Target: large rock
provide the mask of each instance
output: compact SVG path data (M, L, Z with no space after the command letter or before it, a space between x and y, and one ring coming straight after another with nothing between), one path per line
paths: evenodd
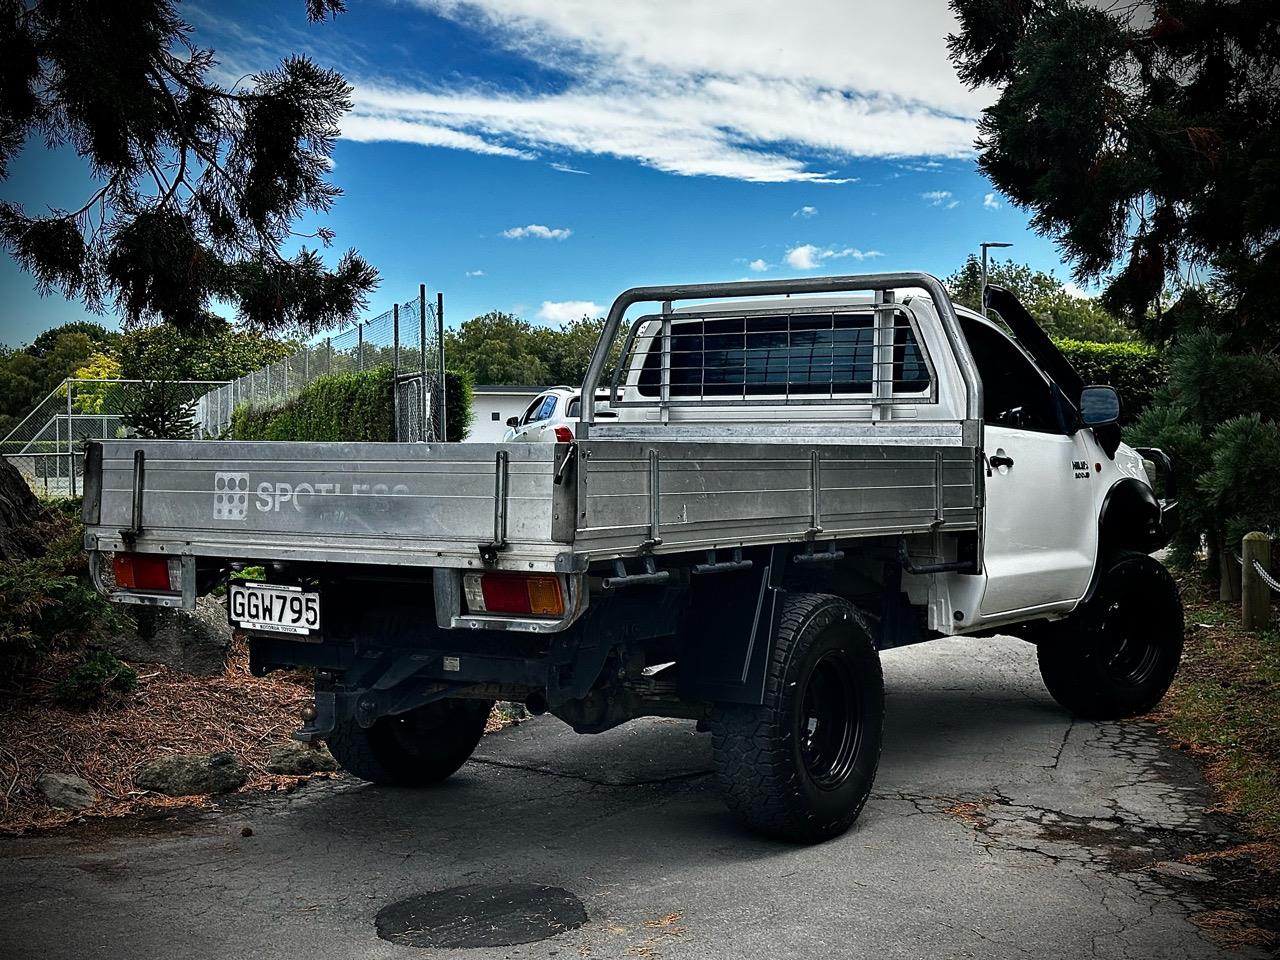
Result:
M87 781L77 775L64 773L45 773L38 778L35 785L37 789L53 807L68 810L81 810L93 804L97 798L95 791Z
M235 790L246 782L249 773L246 765L231 753L222 752L209 754L182 754L163 757L145 763L134 777L136 785L143 789L172 796L184 796L227 793Z
M219 676L225 667L233 633L221 600L206 596L197 598L195 610L189 611L164 608L140 607L130 612L137 629L124 628L120 633L104 642L104 646L123 661L163 664L176 672L197 676Z
M294 742L274 747L270 750L266 768L269 773L281 775L303 776L321 772L332 772L338 770L338 765L325 746L321 744L314 747L300 742Z

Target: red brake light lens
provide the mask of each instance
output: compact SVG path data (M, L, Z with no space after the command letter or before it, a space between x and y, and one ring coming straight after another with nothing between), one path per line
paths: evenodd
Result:
M574 441L574 434L570 428L566 426L561 425L555 427L554 432L557 443L569 443Z
M469 611L475 613L525 614L539 616L562 616L564 612L564 600L559 578L553 575L532 575L492 573L464 575L464 590Z
M113 571L116 585L126 589L172 592L175 588L172 583L170 558L160 555L129 553L115 553L113 559Z

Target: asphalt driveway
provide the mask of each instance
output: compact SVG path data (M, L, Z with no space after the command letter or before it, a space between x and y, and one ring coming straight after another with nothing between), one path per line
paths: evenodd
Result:
M1009 639L940 641L885 654L889 723L877 787L855 830L829 844L801 849L758 840L739 829L720 804L710 779L710 740L686 722L643 720L597 737L579 737L549 717L487 737L473 762L443 787L420 793L367 787L345 779L311 784L291 795L232 801L217 811L177 820L96 824L45 836L0 841L0 954L8 958L246 958L805 957L1213 957L1225 953L1192 918L1230 906L1230 889L1203 866L1184 864L1181 856L1238 842L1226 823L1204 813L1209 795L1191 761L1161 741L1146 724L1073 724L1043 692L1031 646ZM427 951L378 939L378 911L410 897L450 887L514 883L555 886L580 900L587 922L540 941L516 946Z

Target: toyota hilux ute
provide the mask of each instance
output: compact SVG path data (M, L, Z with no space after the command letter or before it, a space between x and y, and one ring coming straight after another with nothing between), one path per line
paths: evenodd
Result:
M1175 581L1155 558L1174 504L1168 458L1120 443L1118 395L1107 385L1085 385L1010 293L991 287L988 300L1005 325L953 305L939 281L923 272L632 288L614 302L584 381L576 439L565 443L326 443L120 440L89 444L84 508L91 567L100 590L120 602L191 608L197 595L227 585L230 620L248 633L254 672L301 666L315 670L315 701L296 737L324 741L347 772L374 783L426 787L452 775L473 752L495 699L518 701L592 734L643 716L689 718L711 734L716 775L728 805L755 830L796 841L819 841L846 830L866 802L878 766L884 709L880 651L945 636L1011 634L1036 644L1043 679L1056 701L1078 716L1113 719L1149 711L1169 687L1181 657L1182 613ZM597 389L607 387L610 418L597 416ZM1168 472L1160 500L1147 473ZM228 578L247 567L262 567L259 579Z

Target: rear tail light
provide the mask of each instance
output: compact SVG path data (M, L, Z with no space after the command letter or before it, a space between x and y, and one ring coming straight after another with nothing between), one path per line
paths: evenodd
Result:
M552 575L532 575L497 573L469 573L464 576L464 590L469 611L475 613L525 614L539 616L562 616L564 612L564 598L559 577Z
M179 558L152 554L116 553L113 557L113 572L116 585L125 589L170 592L181 591L181 562Z
M554 433L557 443L569 443L574 441L574 435L571 428L562 425L554 427Z

